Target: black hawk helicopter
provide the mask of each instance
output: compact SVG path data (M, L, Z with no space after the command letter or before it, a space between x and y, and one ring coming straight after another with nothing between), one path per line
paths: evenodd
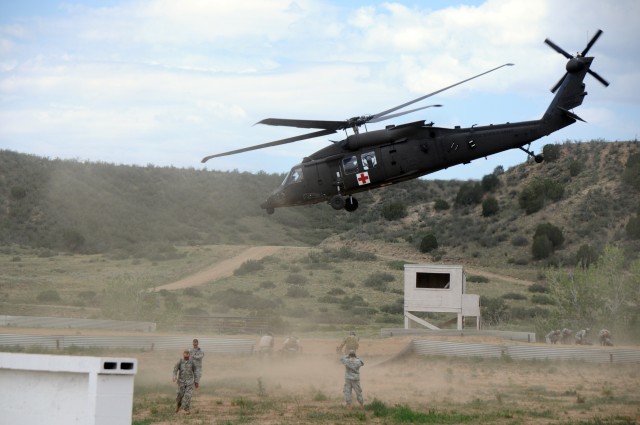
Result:
M587 94L583 80L588 72L606 87L609 83L589 68L594 58L585 56L603 32L599 29L582 51L574 57L548 39L544 42L568 59L565 74L550 91L556 94L541 119L537 120L466 128L440 128L423 120L399 125L389 125L385 129L366 132L359 132L359 126L389 119L427 108L442 106L435 104L400 112L395 112L410 105L511 64L505 64L452 85L377 114L355 117L341 121L331 121L267 118L256 124L315 129L319 131L204 157L202 163L214 158L329 135L341 130L352 129L353 134L304 158L300 164L293 166L282 183L260 206L272 215L276 208L311 204L326 201L336 210L356 211L358 203L353 194L412 179L458 164L465 164L477 159L514 148L521 149L540 163L544 158L523 146L583 119L570 110L580 105Z

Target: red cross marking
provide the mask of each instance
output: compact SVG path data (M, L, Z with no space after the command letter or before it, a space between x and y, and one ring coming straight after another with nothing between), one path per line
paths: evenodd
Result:
M358 184L361 185L367 184L370 182L369 178L368 173L364 172L365 173L360 173L357 178Z

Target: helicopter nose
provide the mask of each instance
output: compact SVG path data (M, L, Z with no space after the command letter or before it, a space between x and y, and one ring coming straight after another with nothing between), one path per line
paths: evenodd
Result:
M283 206L286 204L286 196L284 192L280 190L278 190L268 197L266 201L261 204L261 208L268 209Z

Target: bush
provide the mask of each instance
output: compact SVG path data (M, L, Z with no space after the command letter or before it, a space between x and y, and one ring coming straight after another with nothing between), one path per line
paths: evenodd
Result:
M631 217L628 222L625 228L626 232L628 238L633 240L638 239L640 239L640 216L635 216L637 217Z
M544 294L534 294L531 299L532 302L536 304L545 305L554 305L555 301L549 296Z
M310 294L306 288L297 286L293 286L288 288L286 294L288 297L295 298L302 298L309 297Z
M577 160L572 160L569 165L569 170L571 178L576 176L582 172L584 168L584 164L583 161Z
M302 285L306 283L307 283L308 279L304 276L300 274L296 273L291 273L285 278L286 283L297 285Z
M61 298L59 294L56 290L50 289L52 290L45 290L39 293L36 298L40 302L56 302L61 301Z
M482 187L485 192L493 192L499 185L500 181L498 177L495 173L487 175L486 175L482 178L481 183Z
M575 264L580 266L584 268L588 268L590 264L595 264L599 256L597 252L590 245L585 244L581 245L576 254L576 259Z
M388 273L381 272L372 274L366 278L364 282L364 286L378 290L384 292L387 288L387 283L395 280L394 276Z
M502 298L506 299L517 300L526 300L527 298L528 297L524 294L511 292L502 295Z
M629 185L637 190L640 190L640 154L636 153L629 156L626 163L622 178L624 183Z
M427 253L432 251L438 248L438 243L437 239L435 235L431 233L429 233L423 237L421 241L419 250L423 253Z
M482 186L478 183L466 182L461 185L458 191L455 201L455 205L459 207L479 204L481 200L483 195L483 191Z
M483 283L487 283L490 281L487 277L478 275L471 275L466 278L467 282Z
M545 284L538 283L534 283L528 287L528 291L534 293L548 293L549 289L547 285Z
M546 235L541 235L535 237L533 241L532 248L532 253L533 257L537 260L543 259L548 257L552 254L553 250L553 246L551 242Z
M520 235L516 235L511 238L511 244L514 246L525 246L529 244L529 243L528 239L524 236Z
M437 199L434 203L434 209L437 211L449 210L450 206L448 202L442 199Z
M488 217L497 214L499 210L498 200L494 197L489 197L483 201L482 206L482 214L484 217Z
M547 144L543 146L543 148L542 153L544 157L545 161L552 162L556 161L560 156L561 145L549 144Z
M262 262L258 260L248 260L242 263L238 269L234 270L234 275L237 276L245 275L251 273L264 269Z
M487 324L491 325L495 325L499 324L508 318L508 309L506 304L503 298L499 297L492 298L492 297L481 296L481 306L482 316Z
M545 235L551 243L553 249L560 247L564 241L564 237L560 228L550 223L542 223L537 226L535 231L534 238Z
M406 206L403 202L397 201L392 201L383 204L382 209L382 217L388 221L399 220L407 215Z

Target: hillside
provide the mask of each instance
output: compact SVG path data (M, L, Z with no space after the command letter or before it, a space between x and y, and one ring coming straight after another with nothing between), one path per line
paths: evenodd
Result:
M561 229L565 241L544 260L556 263L572 263L579 247L586 244L599 252L607 242L621 244L632 258L638 251L638 244L627 236L626 225L639 213L639 190L633 184L637 170L627 163L631 155L640 153L638 142L594 142L544 146L548 160L540 164L529 161L505 171L499 169L479 182L415 180L359 195L361 207L354 213L333 210L325 204L276 210L276 214L268 217L258 205L282 179L284 175L208 171L204 170L130 166L47 159L0 150L0 246L47 250L52 252L105 253L119 257L168 258L175 254L174 246L223 244L294 245L315 246L322 242L349 241L353 244L380 243L410 252L417 252L424 235L431 233L437 238L438 249L431 253L437 258L451 258L488 266L527 265L532 261L532 244L536 226L548 222ZM494 202L491 211L484 205L490 198ZM625 170L632 176L624 181Z

